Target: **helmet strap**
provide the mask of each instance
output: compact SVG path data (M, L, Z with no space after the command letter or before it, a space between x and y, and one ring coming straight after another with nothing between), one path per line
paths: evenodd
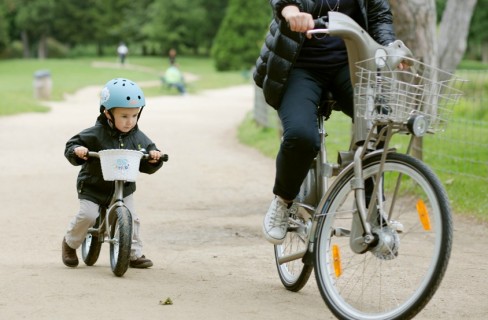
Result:
M115 122L115 118L113 114L110 109L106 109L103 111L106 111L105 115L109 124L114 128L112 129L116 129ZM110 116L107 116L107 112L108 114Z
M139 121L141 114L143 110L144 106L142 106L139 111L137 121Z

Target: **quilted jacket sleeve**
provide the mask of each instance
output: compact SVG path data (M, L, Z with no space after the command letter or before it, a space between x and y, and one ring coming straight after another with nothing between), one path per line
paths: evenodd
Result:
M284 20L281 14L281 12L285 6L292 5L298 6L297 7L301 10L299 11L303 11L303 8L302 1L292 0L270 0L270 4L273 10L274 16L278 19Z
M386 0L368 0L366 4L367 8L366 9L367 15L368 33L379 43L383 45L387 45L392 42L396 40L393 24L393 16L391 10L390 3Z

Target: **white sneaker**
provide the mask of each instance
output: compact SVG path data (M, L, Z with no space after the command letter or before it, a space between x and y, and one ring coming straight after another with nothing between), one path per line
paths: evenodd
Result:
M280 197L276 196L273 200L264 218L263 225L263 233L266 239L270 242L274 244L281 244L284 240L287 232L288 226L288 222L289 214L288 205Z

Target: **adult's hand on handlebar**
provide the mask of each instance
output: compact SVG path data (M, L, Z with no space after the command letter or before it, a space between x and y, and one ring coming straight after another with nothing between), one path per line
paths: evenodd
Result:
M87 160L88 158L88 154L89 150L85 147L81 146L74 148L74 152L76 156L84 160Z
M398 65L398 69L404 71L402 70L407 70L409 68L409 64L407 62L403 61Z
M300 12L299 8L293 5L283 7L281 13L283 17L288 24L291 31L303 33L314 28L314 21L312 15L304 12ZM311 38L312 34L307 34L307 38Z
M406 70L413 65L413 54L409 48L400 40L396 40L389 44L386 48L390 57L395 57L397 58L392 60L393 64L390 64L391 67L395 67L401 70Z

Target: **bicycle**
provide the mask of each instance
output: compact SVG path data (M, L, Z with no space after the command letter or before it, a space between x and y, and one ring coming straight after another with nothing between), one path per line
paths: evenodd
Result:
M425 163L409 155L414 138L444 129L453 106L461 94L456 86L461 80L448 73L414 60L410 51L398 40L389 46L380 46L352 19L338 12L329 12L328 27L311 30L311 34L328 34L342 37L347 46L352 84L355 91L355 109L352 141L348 151L339 153L338 164L328 163L325 142L324 115L319 112L318 119L321 147L290 210L288 233L283 243L274 247L276 264L281 282L290 291L299 291L307 282L313 270L323 301L338 319L409 319L419 313L429 301L439 286L448 265L452 244L452 220L448 197L439 179ZM406 153L400 153L390 146L394 134L406 134L412 136ZM410 66L408 70L400 70L396 67L402 62ZM334 181L328 187L329 179L335 176Z
M94 226L90 228L82 244L81 252L84 263L88 266L94 265L98 259L102 245L105 241L110 244L110 261L112 272L119 277L123 276L128 269L129 263L132 240L132 216L128 208L125 206L123 197L124 183L127 181L135 182L138 174L141 159L149 160L149 155L141 151L121 149L108 149L97 152L92 151L88 152L88 157L99 158L101 165L103 178L107 181L114 181L114 185L115 189L110 203L107 207L101 206L99 216ZM168 157L166 154L162 156L162 161L168 161Z

